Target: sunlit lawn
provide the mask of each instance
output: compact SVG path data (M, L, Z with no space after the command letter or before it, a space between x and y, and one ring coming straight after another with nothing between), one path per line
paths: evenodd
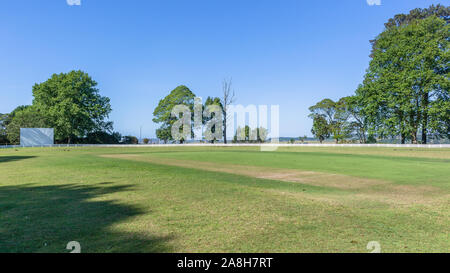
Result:
M16 149L0 150L0 252L68 252L65 245L70 241L79 241L83 252L370 252L366 248L368 241L379 241L383 252L448 252L450 248L450 149L360 148L281 148L275 152L260 152L258 148L80 148Z

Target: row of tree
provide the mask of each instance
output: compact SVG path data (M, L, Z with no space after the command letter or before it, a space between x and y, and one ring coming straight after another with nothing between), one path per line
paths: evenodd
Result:
M450 7L432 5L428 8L412 10L409 14L400 14L389 20L385 25L385 30L372 41L371 60L362 84L358 88L354 96L343 98L336 102L330 99L325 99L310 108L313 124L312 133L322 141L331 136L338 142L356 136L361 143L373 142L375 139L400 138L401 143L411 142L427 144L429 135L435 138L450 138L450 122L449 67L450 55L449 46L450 28L449 24L450 16Z
M371 61L363 82L352 96L342 98L336 101L326 98L310 108L313 124L312 133L322 141L332 136L337 143L355 137L362 143L374 142L378 138L400 138L402 143L409 141L413 143L428 143L428 135L437 138L450 138L450 122L449 67L450 7L432 5L426 9L416 9L407 14L400 14L389 20L385 25L385 30L372 41ZM20 128L50 127L55 129L55 141L61 143L138 143L137 139L131 136L125 137L113 132L113 123L107 120L111 110L110 99L100 95L96 83L88 74L81 71L72 71L66 74L54 74L49 80L33 86L32 90L34 99L32 105L18 107L9 114L0 114L0 143L18 144L20 139ZM157 137L166 142L173 140L172 127L179 119L171 114L175 105L186 105L193 114L195 94L184 85L176 88L160 101L154 112L154 122L161 125L156 131ZM213 135L211 142L217 141L221 138L227 143L227 127L230 117L227 110L234 101L231 80L224 80L222 97L208 97L202 107L202 113L210 106L219 106L222 112L218 117L213 113L201 117L203 125L212 120L217 124L221 124L220 128L212 127L208 132ZM265 141L267 130L263 128L251 128L247 127L237 129L234 141Z
M233 143L261 143L266 142L268 134L268 130L267 129L262 127L256 128L250 128L247 124L246 126L237 128L233 139Z
M140 141L134 136L122 136L118 133L113 131L113 122L107 121L111 108L109 98L100 95L96 83L87 73L80 71L72 71L68 73L55 74L45 82L34 85L32 89L34 99L32 105L20 106L7 114L0 114L0 144L20 144L20 128L55 128L55 143L112 144L136 144ZM162 124L156 132L158 138L166 142L173 140L171 128L177 119L170 114L176 105L187 105L193 114L195 94L185 86L177 86L170 94L160 101L154 112L154 122ZM223 98L208 97L201 109L202 114L210 106L219 106L223 114L217 117L213 113L202 117L202 125L214 119L214 124L221 124L220 128L215 126L206 131L212 134L220 131L219 137L207 138L214 142L222 139L227 143L226 128L229 117L226 109L234 100L234 93L231 89L231 80L224 80L223 85ZM245 141L264 142L267 136L267 130L263 128L250 129L247 125L244 129L238 128L234 141ZM147 143L151 140L147 139L143 142Z
M337 143L346 139L356 136L359 140L360 143L364 143L373 142L373 136L371 135L367 136L367 132L368 124L359 104L359 100L357 96L348 96L350 97L345 97L336 102L330 99L325 99L313 106L309 108L311 112L310 116L313 120L313 124L312 133L322 142L331 136Z
M31 105L18 107L10 113L0 115L0 143L9 144L19 144L20 140L20 128L55 128L55 142L60 143L119 143L122 138L120 134L113 132L113 123L107 120L111 110L110 99L99 94L99 90L96 88L97 84L88 74L81 71L72 71L68 73L54 74L51 78L44 82L39 84L35 84L32 89L34 99Z
M174 137L172 132L172 128L179 118L172 115L172 110L179 105L186 105L191 113L191 120L194 121L196 113L194 110L195 105L194 101L196 96L188 87L181 85L172 90L166 97L160 100L158 105L155 109L153 115L153 122L160 124L160 126L156 131L156 135L158 139L162 140L166 143L170 141L174 141ZM201 107L199 113L204 113L209 106L217 106L221 111L221 115L217 115L214 113L208 113L208 115L202 115L201 120L203 125L207 124L210 121L214 121L210 124L220 124L220 126L213 125L211 129L205 130L205 134L212 134L211 136L207 135L204 137L213 143L222 139L226 145L227 141L227 125L231 118L227 110L231 104L235 101L235 93L232 89L232 81L231 80L224 80L222 86L222 98L216 97L208 97L205 102ZM183 143L189 136L181 138L180 143ZM191 137L194 137L194 130L191 130Z

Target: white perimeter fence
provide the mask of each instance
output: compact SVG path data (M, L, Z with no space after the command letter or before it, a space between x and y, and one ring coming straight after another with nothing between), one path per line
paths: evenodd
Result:
M93 147L116 148L129 148L133 147L137 148L166 147L376 147L399 148L450 148L450 144L273 144L270 143L266 144L65 144L43 145L24 146L22 145L6 145L0 146L0 149L13 148L54 148L77 147Z

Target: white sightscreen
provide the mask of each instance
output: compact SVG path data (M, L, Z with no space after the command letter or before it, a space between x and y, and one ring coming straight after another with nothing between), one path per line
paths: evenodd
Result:
M52 128L21 128L20 131L20 145L26 146L43 145L49 145L54 144L54 129Z

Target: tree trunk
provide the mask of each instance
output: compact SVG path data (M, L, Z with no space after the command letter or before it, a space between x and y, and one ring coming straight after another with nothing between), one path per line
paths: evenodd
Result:
M427 111L428 111L429 98L429 94L427 93L425 93L423 97L423 114L422 133L422 144L427 144L427 135L428 119L428 115Z
M401 135L401 144L405 144L406 143L406 139L403 133Z
M224 119L223 126L224 128L223 127L224 144L227 144L227 114L228 113L224 112Z
M417 132L413 132L411 135L412 138L411 141L412 144L417 144Z
M417 132L418 124L420 124L420 111L417 111L417 119L415 119L414 113L412 110L409 115L410 119L409 123L411 128L413 128L413 130L411 133L411 143L413 144L417 144ZM416 105L417 109L419 108L418 103L417 101Z
M422 128L422 144L427 144L427 130L424 126L424 128Z

